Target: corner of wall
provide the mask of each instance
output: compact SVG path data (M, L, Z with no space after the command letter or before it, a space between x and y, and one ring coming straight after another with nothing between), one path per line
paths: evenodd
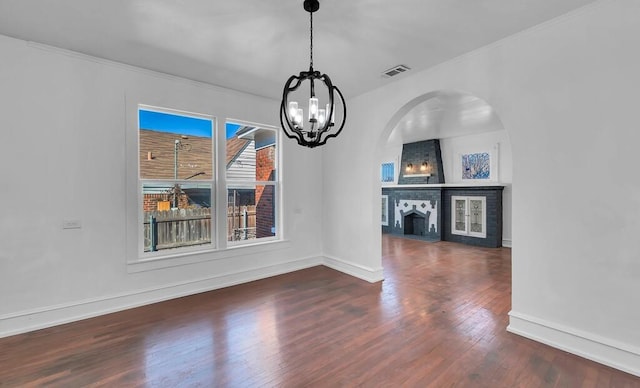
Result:
M348 262L338 258L325 255L323 258L323 264L328 267L338 271L372 283L380 282L384 279L382 267L378 268L370 268Z

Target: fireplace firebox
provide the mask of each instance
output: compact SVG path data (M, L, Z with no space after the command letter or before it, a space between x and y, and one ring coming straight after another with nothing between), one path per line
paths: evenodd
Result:
M425 236L427 230L426 226L428 218L418 213L414 212L409 214L404 215L403 225L404 227L404 234L406 235Z

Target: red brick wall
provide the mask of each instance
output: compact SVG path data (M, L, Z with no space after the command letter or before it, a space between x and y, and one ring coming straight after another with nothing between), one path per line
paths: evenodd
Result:
M163 193L161 194L145 194L143 198L143 211L154 211L158 210L157 206L158 202L163 201L173 201L173 194L168 194ZM178 203L178 208L188 208L188 200L186 194L179 194Z
M274 202L275 190L274 186L258 186L255 193L256 207L256 238L273 236L272 229L274 226ZM269 181L273 179L276 153L275 146L269 146L256 151L256 181Z

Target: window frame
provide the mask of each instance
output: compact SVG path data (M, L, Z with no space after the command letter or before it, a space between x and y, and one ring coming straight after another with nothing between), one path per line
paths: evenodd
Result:
M192 181L184 179L161 179L143 178L141 175L141 170L140 157L137 158L138 198L138 257L140 261L159 259L170 257L181 254L197 253L203 251L210 251L216 249L217 244L216 199L217 186L216 181L216 156L217 150L216 146L217 122L216 117L211 115L185 111L169 108L158 107L145 104L138 104L137 111L138 147L138 155L140 155L140 127L139 116L141 110L209 120L212 126L211 141L211 161L212 175L211 179L200 179ZM155 251L145 251L144 232L144 224L145 220L143 207L144 199L144 195L143 188L145 184L179 184L183 185L196 184L210 185L210 199L211 203L210 226L211 240L209 243L187 246L178 247L165 250Z
M389 196L385 194L381 196L381 226L389 226Z
M380 180L382 184L393 184L395 181L395 162L383 162L385 163L381 163L381 175ZM392 170L391 179L392 180L385 180L385 173L384 175L385 166L389 166L390 165Z
M228 200L229 185L234 183L239 186L246 185L255 187L260 186L272 186L275 188L274 199L274 212L273 212L275 232L273 236L251 239L230 241L225 237L229 235L229 230L225 227L224 239L228 248L234 248L282 240L281 209L282 204L281 181L281 137L280 132L277 127L269 125L255 123L244 120L226 119L225 126L230 123L245 126L252 126L260 129L271 130L274 134L274 143L275 147L274 164L275 176L273 181L265 181L242 179L228 179L226 165L224 171L224 191ZM226 205L228 209L228 202L225 202ZM260 149L256 148L256 153ZM228 222L224 225L228 227ZM225 213L225 221L227 216Z
M386 159L386 158L381 161L379 170L380 172L379 177L380 183L382 187L394 186L397 185L398 180L399 176L399 158L396 157L392 159L390 158ZM391 181L383 181L382 171L384 164L393 164L393 176Z

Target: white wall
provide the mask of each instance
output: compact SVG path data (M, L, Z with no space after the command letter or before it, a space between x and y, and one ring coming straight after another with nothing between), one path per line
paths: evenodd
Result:
M321 153L304 149L284 139L283 183L285 242L264 247L235 249L229 252L190 256L187 261L200 262L149 271L134 272L126 263L133 258L127 256L137 220L137 214L126 211L127 203L136 202L136 187L126 183L129 175L135 177L137 150L127 139L136 128L134 108L138 102L184 110L215 114L221 126L226 118L277 125L278 102L83 56L0 36L0 143L0 196L3 207L0 218L0 337L58 323L285 272L322 263L322 245L320 179L309 175L307 165L321 166ZM82 229L62 230L64 219L81 220ZM222 191L217 200L224 201L227 195Z
M513 153L513 291L510 330L636 374L640 375L640 258L640 219L635 209L640 208L640 182L637 178L637 148L640 141L637 113L637 92L640 88L640 52L636 49L640 41L640 2L633 0L604 0L565 16L348 101L349 123L338 140L326 146L323 158L325 175L323 191L325 206L324 220L325 252L352 264L374 269L380 266L379 197L380 188L378 160L382 159L384 143L409 102L434 90L460 90L481 98L495 109L509 135ZM358 200L345 202L345 193Z

